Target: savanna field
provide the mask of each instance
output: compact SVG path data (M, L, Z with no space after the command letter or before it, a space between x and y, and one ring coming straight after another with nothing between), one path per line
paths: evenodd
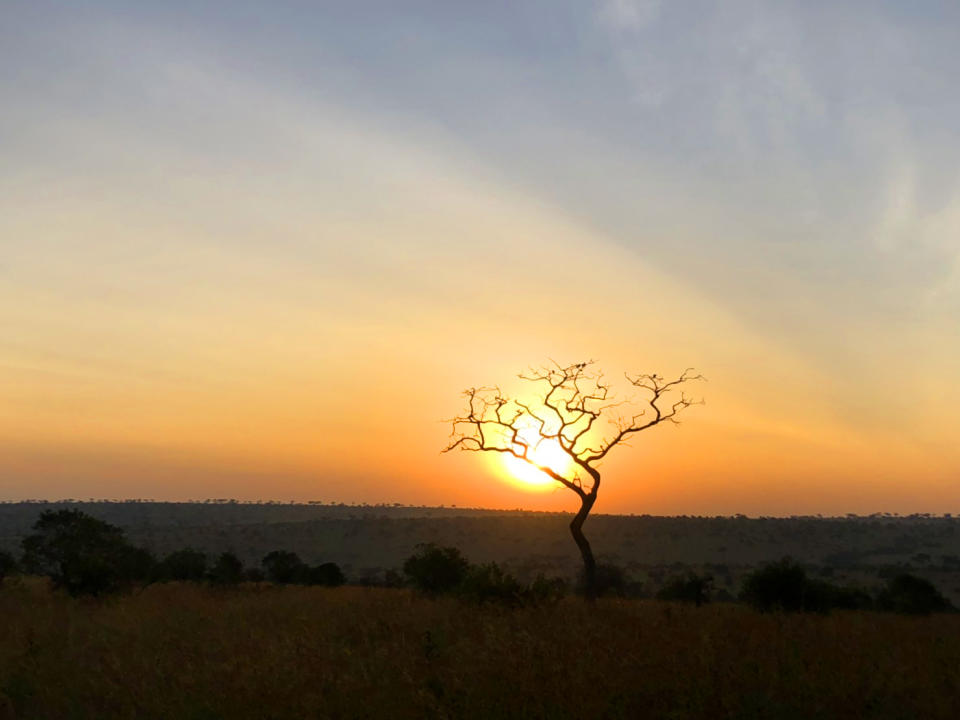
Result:
M573 597L534 608L468 604L453 597L428 598L403 589L349 587L323 588L247 584L233 589L178 583L151 585L135 593L102 599L76 598L50 591L44 581L24 577L0 589L0 718L552 718L956 718L960 712L960 615L904 616L858 611L836 611L828 615L760 613L740 605L716 604L699 607L650 600L602 599L591 605Z

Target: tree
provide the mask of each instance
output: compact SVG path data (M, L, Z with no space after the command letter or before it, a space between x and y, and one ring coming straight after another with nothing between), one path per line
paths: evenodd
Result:
M530 370L518 377L535 385L538 391L535 401L507 398L498 387L470 388L463 392L468 402L465 413L451 419L451 438L443 452L455 450L502 453L528 463L577 495L581 505L570 524L570 531L581 555L584 567L584 591L588 600L594 599L597 593L596 564L591 547L583 532L583 526L596 501L601 481L599 465L615 447L626 444L636 434L665 422L678 423L678 415L695 402L682 393L681 385L704 378L689 368L677 378L669 381L657 374L624 375L631 385L642 392L642 409L630 415L613 414L614 409L629 403L613 402L610 384L605 381L602 373L591 370L591 361L565 366L558 365ZM547 461L541 449L546 447L570 461L568 470ZM603 421L612 426L612 431L603 432Z
M709 575L700 575L691 571L684 575L672 579L659 590L656 597L661 600L675 601L693 603L698 607L710 601L713 588L713 578Z
M922 578L907 574L901 574L891 579L885 589L880 593L877 603L880 609L907 614L925 615L935 612L946 612L953 609L951 604L932 583Z
M191 548L186 548L172 552L166 556L159 566L159 575L163 580L186 581L198 581L203 580L207 573L207 555L201 551Z
M451 547L439 547L432 543L417 545L417 553L407 559L403 566L403 570L415 588L425 593L432 595L448 592L459 586L466 576L470 565L457 548Z
M228 551L221 554L211 568L209 574L209 578L214 584L221 585L234 585L243 581L245 577L244 568L240 559L233 553Z
M263 558L261 563L267 580L277 584L288 584L305 582L309 568L304 564L296 553L287 551L276 550L270 552Z
M315 566L306 568L304 583L305 582L310 585L318 585L330 587L337 587L346 583L346 578L339 565L333 562L328 562Z
M752 572L745 577L740 597L744 601L761 612L776 610L791 612L810 610L809 583L804 568L789 557L785 557L780 561L768 564Z
M18 565L14 557L5 551L0 551L0 585L2 585L5 578L16 573L18 569Z
M21 542L24 552L23 565L28 571L49 576L56 587L65 589L72 595L90 594L97 595L119 589L123 584L131 581L148 579L153 569L153 560L149 553L128 543L122 529L74 509L43 511L33 527L34 532Z

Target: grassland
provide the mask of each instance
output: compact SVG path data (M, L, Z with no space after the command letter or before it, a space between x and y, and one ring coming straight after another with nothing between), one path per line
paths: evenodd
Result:
M551 607L510 609L464 605L452 598L427 599L403 590L349 587L335 589L257 586L223 590L197 585L156 585L134 594L103 600L78 600L50 592L43 583L21 580L0 589L0 718L552 718L956 718L960 712L960 614L918 618L868 613L837 613L827 616L759 614L735 604L692 607L638 600L602 600L593 607L571 598Z
M473 562L497 562L525 581L541 574L573 579L582 563L568 530L570 514L447 508L289 504L109 502L63 503L0 503L0 549L20 555L20 544L43 510L74 508L123 528L132 542L161 556L191 545L214 557L225 550L235 552L248 566L258 566L266 553L277 549L293 551L310 564L335 561L352 581L383 579L386 570L398 570L421 542L457 547ZM651 597L668 579L689 569L714 575L715 586L736 596L745 572L788 555L838 584L877 589L891 576L905 572L925 577L960 607L960 517L769 518L620 516L599 514L589 519L586 530L598 559L618 565Z

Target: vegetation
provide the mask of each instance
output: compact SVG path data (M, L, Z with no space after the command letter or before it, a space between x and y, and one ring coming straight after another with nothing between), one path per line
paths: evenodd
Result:
M149 553L128 543L121 529L76 510L43 511L34 526L34 532L23 540L23 566L29 572L49 576L56 587L61 587L73 595L87 594L97 595L118 590L124 583L149 580L153 571L153 560Z
M397 572L419 543L430 541L442 546L456 546L474 562L494 562L526 584L539 575L562 578L573 587L583 563L567 533L572 514L442 508L288 504L107 502L37 503L0 504L0 548L20 559L23 538L30 533L41 511L75 509L122 528L131 544L149 549L161 560L173 552L192 547L206 554L208 565L223 551L234 551L251 575L266 554L278 548L296 553L310 566L334 560L351 582L395 583ZM955 605L960 605L960 517L914 515L837 518L798 517L788 518L619 516L590 514L589 537L600 562L614 562L623 570L631 587L627 594L655 595L668 581L687 572L714 576L714 598L736 598L745 575L773 559L789 555L803 565L810 576L840 585L861 587L874 596L890 579L904 573L928 579Z
M11 718L131 718L464 718L711 718L954 718L960 690L960 615L942 614L925 617L841 611L828 615L757 613L743 606L720 603L699 608L646 600L601 599L591 607L569 599L547 606L506 608L381 588L244 585L226 591L203 584L162 583L104 602L79 601L28 579L0 588L0 614L5 620L0 640L0 706Z
M207 571L208 560L206 554L201 551L191 548L186 548L170 553L157 567L157 578L163 581L203 581L207 576Z
M1 587L6 577L17 572L19 568L15 558L11 554L4 551L0 551L0 585Z
M790 612L804 611L825 613L835 609L875 609L910 614L925 614L953 611L952 605L929 581L907 574L901 574L890 580L887 586L875 598L860 588L844 587L809 578L801 565L788 557L754 571L745 578L740 599L764 613L774 610Z
M927 580L907 574L901 574L891 579L887 587L881 593L877 600L877 608L906 614L925 615L935 612L944 612L953 610L952 604Z
M339 567L334 563L325 563L312 567L303 562L296 553L285 551L272 551L263 558L262 563L265 580L279 584L294 584L336 586L344 584L346 579Z
M671 580L656 594L657 599L692 603L699 607L711 600L713 589L713 578L709 575L701 575L691 572Z
M431 543L418 545L418 552L406 560L403 566L403 570L414 588L424 593L433 595L451 592L461 584L467 575L470 565L457 548L449 547L439 547Z

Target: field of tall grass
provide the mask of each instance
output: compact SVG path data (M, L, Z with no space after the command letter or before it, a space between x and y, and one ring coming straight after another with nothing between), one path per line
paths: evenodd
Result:
M248 585L232 589L173 583L103 600L75 599L49 590L43 582L23 579L0 588L0 718L537 718L955 718L960 716L960 615L909 617L863 612L837 612L827 616L760 614L742 606L719 604L699 608L644 600L600 600L593 607L571 597L549 607L470 606L452 598L424 598L405 590L351 587L325 588Z

